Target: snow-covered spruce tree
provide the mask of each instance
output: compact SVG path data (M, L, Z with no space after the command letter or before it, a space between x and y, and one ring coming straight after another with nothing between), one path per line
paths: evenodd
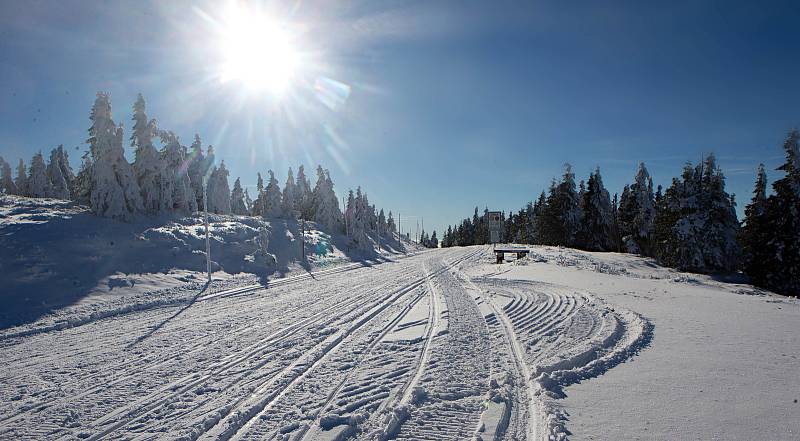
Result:
M333 189L333 184L328 172L318 165L317 172L317 181L314 189L312 195L314 202L314 219L318 224L322 225L329 231L339 230L342 214L339 208L338 199Z
M431 248L438 248L439 244L439 239L437 238L437 234L435 229L430 237L429 242Z
M47 176L45 163L41 152L39 152L34 155L32 159L27 182L28 184L28 196L36 198L41 198L48 197L51 191L50 188L50 184Z
M581 215L575 181L575 176L570 165L565 163L565 170L560 183L552 182L541 217L541 221L537 224L543 244L551 245L574 246L576 242L576 235L580 225Z
M724 191L724 176L717 166L714 155L710 155L702 162L693 168L690 162L684 169L681 180L674 179L672 185L665 193L656 216L656 234L657 248L656 257L664 264L684 270L699 272L730 271L735 270L739 265L740 250L736 239L739 228L733 198Z
M775 263L770 244L773 234L769 229L770 227L766 213L767 209L767 179L764 164L758 164L757 177L752 199L745 209L745 219L740 234L739 241L742 247L743 269L751 278L754 283L762 286L766 286L766 275L770 273L770 269Z
M0 157L0 191L6 194L13 195L18 193L17 187L13 180L12 171L10 164Z
M587 187L583 194L583 212L580 242L586 249L594 251L608 251L613 249L612 230L613 217L609 193L603 185L599 169L598 167L594 173L590 174Z
M392 211L390 210L388 215L387 224L387 231L389 235L391 235L397 232L397 228L393 215Z
M204 186L204 178L209 170L209 163L207 162L202 150L202 142L199 135L195 134L193 143L190 147L188 161L189 163L187 172L189 176L191 187L194 194L198 210L203 210Z
M236 215L247 215L247 208L245 200L245 194L243 190L241 185L240 178L237 177L233 188L231 192L231 200L230 204L231 208L231 212Z
M266 197L264 190L264 184L262 176L259 171L257 174L257 191L256 198L252 205L250 209L251 215L256 216L265 216Z
M351 188L348 193L348 196L345 208L344 218L345 224L345 232L347 236L352 238L352 235L354 231L353 227L354 225L356 208L355 210L355 198L354 193Z
M378 230L379 234L383 236L387 236L388 234L388 228L385 214L383 209L380 209L380 211L378 215Z
M59 166L61 170L61 174L65 179L70 196L73 194L75 181L76 177L70 165L67 150L62 146L64 145L59 145L58 149Z
M146 106L144 98L139 94L133 106L133 129L130 140L135 153L133 167L139 187L144 211L149 214L157 214L163 210L162 202L169 205L168 199L172 195L162 195L162 184L161 179L164 172L164 165L159 153L153 144L153 139L157 131L157 124L154 119L148 120L146 113Z
M561 207L559 199L558 186L554 179L551 183L545 203L537 226L540 236L542 245L566 245L566 239L568 235L566 227L561 220Z
M23 160L19 159L17 170L17 176L15 180L15 185L17 189L17 194L21 196L28 196L28 183L27 170Z
M163 165L161 177L162 201L162 209L183 214L187 214L197 211L197 203L188 174L185 158L185 148L181 145L177 136L172 131L163 131L159 134L165 146L160 153L161 161Z
M293 173L291 166L288 171L287 179L283 190L282 199L282 210L285 217L290 218L294 217L296 204L295 199L295 186L296 186Z
M786 157L785 163L777 169L786 174L773 183L773 194L768 197L764 211L758 222L764 224L761 249L754 252L753 260L760 260L759 267L747 267L748 273L756 284L787 295L800 296L800 232L800 181L800 132L794 130L789 133L783 145Z
M47 197L66 200L70 199L70 194L69 185L63 173L63 168L61 164L63 153L63 146L59 146L58 148L52 150L46 170L48 180L50 185L48 189L49 191Z
M364 194L362 192L360 187L358 187L356 193L354 203L354 210L351 231L351 237L357 248L363 250L368 250L372 248L372 245L367 234L368 224L368 204Z
M281 217L283 213L282 207L281 192L279 184L272 170L268 170L269 177L268 182L264 192L264 217Z
M93 164L91 159L90 152L86 152L82 158L81 168L75 179L74 179L71 192L73 200L82 205L90 205L91 199L93 168Z
M303 165L299 165L295 189L296 190L295 197L296 206L295 209L301 211L304 217L308 219L313 218L313 214L311 211L313 207L313 203L311 191L310 182L306 176Z
M540 244L545 244L545 211L547 207L547 198L544 191L542 191L539 197L533 205L533 214L532 239L532 243L542 245Z
M208 181L207 192L208 211L219 214L231 214L231 197L228 182L229 173L225 166L224 161L222 161L219 166L213 168Z
M644 164L640 163L634 182L630 187L626 186L621 197L618 210L619 214L620 234L627 252L648 255L653 255L653 233L655 214L655 201L652 180Z
M252 214L253 201L250 196L247 188L245 188L244 191L244 199L247 212L247 214Z
M122 220L131 220L136 213L142 211L142 204L139 188L132 168L125 158L122 143L123 133L121 127L117 127L112 118L110 96L106 93L98 92L90 118L93 123L89 130L89 136L90 151L93 159L91 168L92 172L90 199L91 208L97 215Z

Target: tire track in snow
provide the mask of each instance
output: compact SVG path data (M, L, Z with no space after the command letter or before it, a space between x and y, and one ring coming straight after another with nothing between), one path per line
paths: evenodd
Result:
M281 428L272 427L272 431L267 431L268 436L252 427L264 419L258 415L266 415L293 386L298 386L308 375L312 375L314 371L324 360L334 356L337 350L342 349L345 343L342 339L337 342L336 346L325 351L322 357L313 362L307 369L303 370L302 374L280 391L278 395L271 398L264 405L257 415L248 415L247 422L232 433L214 434L219 439L240 439L248 437L248 432L255 432L258 438L278 435L281 431L287 436L292 432L294 440L304 436L309 429L316 429L316 425L321 421L316 416L324 417L324 408L331 403L336 395L336 391L328 393L324 402L320 405L321 409L314 412L312 427L306 423L288 426ZM390 326L382 328L377 337L373 336L367 345L366 353L369 354L386 334L412 309L413 307L405 307L402 311L399 318ZM342 374L345 378L335 389L341 391L352 372L359 368L361 362L355 362L347 371ZM420 287L427 279L423 277L415 280L407 286L409 291ZM378 314L374 314L366 321L359 323L359 327L374 319ZM354 430L351 426L341 428L349 433ZM391 301L396 304L401 298L396 298ZM392 304L385 304L384 310ZM419 297L412 302L419 301ZM467 254L464 258L471 256ZM298 433L293 433L296 429Z
M132 367L129 360L125 358L114 364L107 365L101 370L82 379L84 383L91 386L76 394L50 400L46 403L29 408L24 408L19 411L7 415L0 419L0 427L9 427L12 423L33 413L41 414L45 410L56 407L65 407L70 404L92 395L96 395L105 390L112 389L120 385L130 384L143 376L145 372L158 370L170 364L174 364L174 353L167 351L162 351L154 359L150 358L144 365ZM212 335L206 338L202 338L190 344L187 350L181 351L181 355L185 358L193 353L205 350L209 342L219 338L219 335ZM229 338L256 331L265 325L258 326L250 323L224 335ZM110 372L124 372L123 375L115 376L109 381L95 382ZM305 304L287 312L291 315L305 309ZM360 285L355 285L355 289L373 284L369 279Z
M272 360L266 356L280 349L278 344L303 331L331 317L336 317L345 310L351 311L362 308L361 301L365 300L370 296L371 292L355 296L344 302L335 304L293 324L280 329L246 348L241 352L228 355L215 365L205 368L206 373L200 375L190 374L164 386L154 393L136 401L132 405L117 409L95 421L95 426L101 426L110 422L111 425L88 439L92 440L99 439L129 424L133 423L146 416L160 407L170 403L172 399L189 391L200 384L231 370L257 356L262 360L252 370L256 370ZM389 281L387 285L393 282Z

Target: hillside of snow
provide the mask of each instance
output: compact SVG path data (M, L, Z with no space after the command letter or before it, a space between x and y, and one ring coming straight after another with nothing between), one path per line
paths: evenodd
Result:
M26 323L70 305L82 307L126 297L151 297L149 292L201 287L205 282L205 232L202 215L179 217L143 218L127 223L95 216L87 208L70 201L2 195L0 199L0 273L3 279L0 294L0 327L5 328ZM367 264L396 254L419 251L414 243L397 243L397 236L381 238L379 252L377 235L369 236L375 247L370 251L358 250L343 233L322 231L314 222L305 222L305 259L301 258L300 222L281 218L265 219L259 217L209 214L212 269L216 279L244 279L260 282L326 267L356 262Z
M658 265L654 260L629 254L588 252L562 247L532 246L531 257L517 261L512 258L505 265L494 265L489 258L467 270L471 278L491 284L529 284L533 289L551 292L561 290L590 295L615 309L632 311L642 316L652 327L652 339L628 362L581 377L564 376L557 389L565 396L548 402L552 417L558 421L554 436L567 435L569 440L800 440L800 348L800 299L778 295L745 283L734 276L724 277L685 273ZM553 335L557 342L567 335Z

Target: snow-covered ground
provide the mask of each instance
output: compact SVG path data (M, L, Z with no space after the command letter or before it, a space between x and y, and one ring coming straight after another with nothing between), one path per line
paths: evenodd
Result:
M564 388L567 397L555 403L566 414L570 440L663 440L667 439L684 440L800 440L800 346L800 301L772 294L745 284L726 283L709 276L677 272L657 265L653 261L626 254L584 252L554 247L535 247L532 259L497 267L487 264L473 267L469 272L472 276L518 283L522 281L587 293L616 308L621 307L642 315L653 327L652 342L631 361L617 366L598 377Z
M65 200L39 199L0 195L0 271L3 288L0 292L0 328L27 324L42 317L58 322L66 307L82 309L85 314L107 314L109 308L128 307L135 296L139 303L167 301L163 295L155 299L149 294L157 289L173 296L175 291L194 290L205 282L205 232L201 216L142 218L135 222L125 223L93 216L86 208ZM305 224L305 259L301 258L301 224L293 220L277 219L264 220L258 217L210 215L212 269L218 279L238 279L252 283L354 262L368 264L399 254L419 251L415 244L382 238L379 251L376 236L371 237L375 250L358 250L343 234L322 232L313 221ZM264 234L268 239L265 250L261 239Z
M95 272L78 280L91 292L0 331L0 439L199 439L362 440L729 439L798 439L800 415L798 370L800 306L797 301L710 277L679 273L634 256L535 246L531 258L496 266L489 247L455 248L357 258L340 250L334 266L313 258L314 265L261 274L227 271L250 254L236 231L245 230L250 220L218 218L214 227L222 252L230 245L230 262L220 262L215 282L205 287L194 268L176 264L173 273L113 271L107 278L115 280L113 289ZM61 223L82 215L65 206L7 210L0 220L4 233L22 232L19 245L9 233L2 238L33 263L39 255L23 249L37 244L25 223L47 229L41 218L53 215ZM145 228L157 244L187 241L186 249L196 245L190 220L174 220ZM162 246L140 248L141 235L120 242L131 260L141 253L156 252L155 262L169 262ZM25 263L11 264L3 282L23 290ZM75 260L86 266L85 250L104 239L99 233L83 248L74 248ZM196 256L178 247L176 262ZM54 237L60 252L69 252L68 243ZM57 271L76 270L58 262ZM291 229L270 225L272 233Z

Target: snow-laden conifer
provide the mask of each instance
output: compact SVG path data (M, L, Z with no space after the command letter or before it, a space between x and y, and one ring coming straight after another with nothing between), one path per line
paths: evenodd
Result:
M222 161L219 166L213 168L208 181L207 192L208 211L219 214L231 214L231 197L228 182L229 173L225 166L224 161Z
M333 184L328 171L319 166L317 167L317 182L313 191L313 198L315 203L314 210L314 220L319 224L325 227L329 232L340 228L340 223L342 218L342 214L339 208L338 200L333 189Z
M296 191L295 190L296 184L291 166L288 171L287 179L283 190L282 199L282 210L284 215L288 218L295 216L296 205L295 196Z
M203 210L204 186L204 180L207 176L209 165L203 153L202 146L202 141L199 135L195 134L193 143L190 147L188 161L188 173L191 185L197 204L198 210Z
M121 127L117 127L112 118L110 96L106 93L98 92L90 118L93 123L89 131L90 136L88 140L92 157L92 173L90 197L91 208L97 215L122 220L130 220L138 212L142 211L142 204L139 188L132 168L125 158L122 142L123 132Z
M28 186L28 196L38 198L48 197L51 192L50 185L47 175L45 163L41 152L37 152L32 159L27 182Z
M268 170L269 178L264 193L264 217L280 217L283 213L282 207L281 192L278 182L274 175L273 170Z
M158 214L165 208L162 203L169 205L170 202L164 199L172 196L162 194L162 184L161 180L164 173L164 165L159 153L153 144L153 139L157 132L157 124L154 119L148 120L146 113L146 102L140 93L133 107L133 118L134 123L131 138L131 145L134 149L134 160L133 167L139 187L144 211L149 214Z
M230 204L232 213L238 215L247 215L247 208L245 200L245 194L243 190L241 185L240 178L237 177L233 188L231 192L231 202Z
M27 169L23 160L24 159L19 159L16 172L18 173L15 179L15 185L17 189L17 194L21 196L28 196L28 182Z
M61 162L63 159L63 146L59 146L58 148L52 150L47 167L47 177L49 182L48 193L47 197L59 199L70 199L70 194L69 185L63 173L63 169Z
M10 164L0 157L0 189L3 193L8 194L14 195L18 193L17 187L13 180L12 171Z

